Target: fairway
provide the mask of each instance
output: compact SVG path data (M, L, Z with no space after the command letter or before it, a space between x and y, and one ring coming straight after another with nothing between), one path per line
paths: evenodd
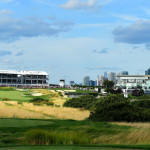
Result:
M131 150L133 149L128 149L122 148L124 149L118 148L109 148L95 147L85 147L71 146L33 146L35 147L31 146L30 147L26 146L28 147L6 147L0 148L0 150ZM133 150L137 150L139 149L135 149Z
M3 100L3 98L8 98L13 101L28 101L32 98L30 96L26 96L24 95L28 92L24 91L22 91L10 90L11 91L4 90L0 90L0 100Z
M4 128L9 127L32 127L37 126L48 125L54 122L43 120L28 120L14 119L0 119L0 128L2 128L6 127Z

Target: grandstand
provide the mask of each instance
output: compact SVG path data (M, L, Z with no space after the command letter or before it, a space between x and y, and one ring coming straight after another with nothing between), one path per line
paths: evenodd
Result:
M47 72L41 71L22 71L20 72L12 70L0 70L0 86L6 86L23 87L48 87L49 85L48 80L49 82L49 74L45 73Z

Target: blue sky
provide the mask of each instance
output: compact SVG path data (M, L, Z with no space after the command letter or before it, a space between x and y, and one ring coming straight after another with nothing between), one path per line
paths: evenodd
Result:
M47 71L50 75L50 83L58 83L60 78L66 78L67 83L72 80L78 83L81 83L84 76L89 75L91 79L96 80L97 76L102 74L106 71L112 71L117 73L126 69L131 74L144 74L144 71L150 67L150 1L146 0L68 0L0 0L0 56L1 62L0 69L23 70L36 70Z

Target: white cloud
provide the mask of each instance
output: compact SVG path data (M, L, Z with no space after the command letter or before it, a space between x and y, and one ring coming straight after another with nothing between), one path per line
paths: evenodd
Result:
M13 41L20 38L21 37L26 37L45 36L55 36L62 32L68 32L73 25L73 24L69 22L57 22L53 20L50 20L46 21L40 18L34 18L36 17L28 18L15 18L11 16L12 12L8 10L0 10L0 40L3 41Z
M143 20L139 20L128 26L124 27L121 26L114 29L113 33L114 37L114 39L116 42L132 44L145 44L147 49L150 49L150 20L147 21Z
M70 0L66 3L59 6L65 9L87 9L85 10L89 9L97 11L102 7L98 1L99 0Z

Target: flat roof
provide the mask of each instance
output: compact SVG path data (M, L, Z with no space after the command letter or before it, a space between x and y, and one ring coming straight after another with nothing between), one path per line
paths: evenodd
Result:
M150 75L117 75L117 77L150 77Z
M49 74L44 71L23 71L19 72L15 70L0 70L0 74L17 74L22 75L20 74L25 75L44 75L48 76Z
M21 71L20 73L23 75L49 75L49 74L43 71Z
M0 70L0 74L20 74L20 72L13 70Z

